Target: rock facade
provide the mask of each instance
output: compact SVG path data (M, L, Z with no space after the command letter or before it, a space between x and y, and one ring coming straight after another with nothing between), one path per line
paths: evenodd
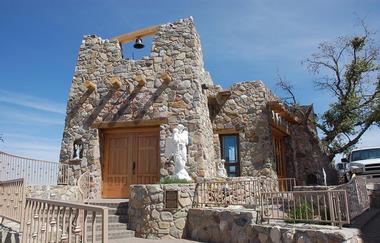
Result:
M261 225L255 223L256 219L255 215L252 211L248 211L220 209L190 209L188 215L188 220L186 230L187 238L194 240L205 242L232 243L244 243L248 242L271 243L278 243L282 242L291 243L295 242L299 243L304 242L316 243L333 242L352 242L350 243L362 242L359 236L361 230L347 228L339 229L338 227L314 225L296 224L291 224Z
M37 198L53 200L74 201L79 201L80 199L79 191L77 186L59 185L55 186L30 186L26 187L25 193L26 197L30 197Z
M368 191L366 185L366 178L356 177L354 179L349 182L345 184L340 185L333 188L335 190L346 190L347 194L348 205L350 218L352 220L361 214L370 207L370 199L368 193Z
M209 76L204 70L199 37L194 27L192 18L160 26L154 38L150 55L138 60L123 60L121 45L115 40L104 40L95 36L85 36L81 46L69 96L60 156L60 162L79 164L81 169L76 168L71 171L92 171L96 181L100 182L101 170L101 137L98 129L94 128L94 124L116 124L127 121L133 121L136 126L146 121L164 121L160 127L161 147L161 160L162 164L161 177L169 174L164 165L167 160L163 154L165 139L178 124L184 124L188 129L191 143L188 147L188 170L193 177L202 176L211 176L215 175L214 152L212 140L208 139L213 135L211 122L208 117L208 100L201 86L212 82ZM78 163L77 159L73 159L74 149L74 143L79 140L83 143L83 156ZM121 82L121 88L115 89L108 83L113 78L118 78ZM91 81L96 85L96 89L92 92L85 88L85 81ZM161 78L164 73L169 73L173 80L169 83L164 82ZM139 86L136 76L145 76L146 82L144 86ZM75 175L70 182L71 186L75 184L79 176Z
M225 134L225 132L239 134L239 156L241 169L240 176L258 176L260 171L268 160L274 162L274 158L272 146L272 139L271 128L269 124L267 101L278 100L273 94L261 81L254 81L234 84L230 89L231 95L225 103L221 106L216 108L215 116L211 117L213 124L214 131L218 134ZM214 139L215 153L220 156L221 152L219 138ZM272 164L272 168L275 168L275 164Z
M155 184L151 185L131 185L131 197L129 203L128 216L129 214L129 222L128 226L135 231L137 237L152 239L178 239L183 238L186 224L187 216L189 209L192 208L195 189L195 184ZM174 209L167 209L165 203L165 190L173 190L178 191L178 208Z
M324 168L327 175L327 181L328 185L333 185L337 184L337 174L334 166L331 166L330 161L327 156L323 151L322 146L318 137L316 128L313 121L315 117L314 111L312 106L304 106L303 109L312 108L308 118L309 122L305 125L304 122L300 125L291 125L290 129L292 136L292 140L288 142L288 146L292 146L293 150L288 150L287 156L288 160L293 161L293 163L289 163L288 173L290 177L295 177L309 185L313 183L313 179L309 179L315 177L318 184L323 184L323 175L322 168Z
M138 60L128 60L123 58L122 45L116 40L102 39L94 35L85 36L81 45L68 99L64 131L61 145L60 162L68 164L69 185L76 185L80 175L87 171L91 172L94 187L90 190L95 193L95 198L101 196L101 192L104 143L101 129L116 127L121 128L149 126L146 124L155 124L160 129L160 159L161 165L160 174L161 178L173 173L167 165L168 159L164 154L165 140L178 124L182 124L188 129L190 140L187 150L188 154L187 171L194 180L200 177L211 178L216 176L216 168L221 156L219 136L227 131L239 135L240 176L258 176L268 161L272 163L272 169L276 172L272 140L273 130L269 121L271 113L266 104L279 99L260 81L237 83L227 90L231 94L224 102L211 105L210 96L216 97L223 89L214 84L209 73L205 71L199 36L195 29L192 17L172 23L159 25L152 44L150 55ZM295 125L290 135L286 139L287 163L286 161L287 177L295 177L300 180L305 180L305 173L318 173L326 162L320 153L314 152L320 147L312 145L319 140L308 139L310 135L298 132L300 125ZM309 160L301 158L304 153L313 155ZM164 73L172 77L170 82L163 78ZM299 166L303 164L313 164L315 160L319 162L312 166ZM142 76L145 81L141 85Z

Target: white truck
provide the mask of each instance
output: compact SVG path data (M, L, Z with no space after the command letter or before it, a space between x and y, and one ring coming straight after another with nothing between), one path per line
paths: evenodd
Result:
M354 149L346 158L342 158L341 161L343 163L348 163L347 166L348 171L352 174L356 174L358 176L365 176L367 180L380 181L380 147L369 147L371 148L366 148Z

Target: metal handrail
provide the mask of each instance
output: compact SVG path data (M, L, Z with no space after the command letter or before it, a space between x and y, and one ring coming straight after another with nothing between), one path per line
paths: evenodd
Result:
M33 159L10 154L0 151L0 180L10 180L18 178L24 178L26 184L31 185L56 185L59 167L60 164L57 162L42 160Z
M212 206L247 205L252 206L258 206L261 192L282 191L288 191L293 190L295 183L295 178L282 178L276 179L252 177L245 177L238 180L231 179L229 178L225 180L213 180L197 183L195 195L196 195L196 203L197 207Z
M339 225L341 228L343 224L350 224L350 219L348 206L347 193L345 190L321 190L319 191L305 191L271 192L262 192L260 196L260 206L259 208L262 220L268 220L272 219L283 220L291 222L325 223L329 223L333 225Z

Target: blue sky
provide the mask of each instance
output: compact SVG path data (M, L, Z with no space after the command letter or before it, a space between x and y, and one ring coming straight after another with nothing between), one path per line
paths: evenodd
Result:
M0 143L0 150L12 153L41 159L58 160L60 143L63 129L66 101L82 37L87 34L95 34L104 38L108 38L149 26L174 21L183 17L193 16L201 38L206 68L211 74L215 83L227 87L235 82L251 80L262 80L280 96L280 92L275 86L277 69L288 80L293 82L299 99L303 103L313 103L318 113L323 112L331 99L330 94L315 90L312 83L313 77L300 62L317 50L317 44L324 40L331 40L340 35L352 34L359 31L357 16L364 18L369 26L375 31L380 32L380 0L318 0L298 1L294 0L282 1L265 0L259 1L196 1L133 1L127 0L121 1L111 0L77 1L71 0L59 1L51 0L39 1L0 0L0 132L5 138L5 143ZM364 137L362 145L376 145L380 132L376 128ZM379 34L375 37L379 45Z

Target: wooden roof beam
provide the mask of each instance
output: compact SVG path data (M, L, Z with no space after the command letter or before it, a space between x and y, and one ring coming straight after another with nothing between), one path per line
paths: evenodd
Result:
M268 103L268 107L287 121L291 123L299 123L299 118L294 115L287 110L285 106L278 101L269 101Z
M158 32L159 26L153 26L146 28L142 29L132 32L121 35L111 38L113 40L118 40L121 44L133 41L138 38L142 38L148 36L154 35Z
M226 91L221 91L216 94L217 95L212 95L208 96L208 99L209 103L214 104L223 105L231 95L231 91L229 90L224 90Z
M97 87L95 83L92 82L87 80L88 81L83 82L85 83L83 84L86 89L90 91L94 91L96 88Z

